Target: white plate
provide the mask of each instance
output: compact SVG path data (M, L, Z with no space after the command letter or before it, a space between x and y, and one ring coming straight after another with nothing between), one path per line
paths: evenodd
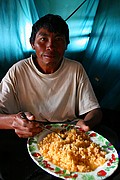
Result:
M63 179L74 180L100 180L105 179L112 175L117 168L118 166L119 161L118 154L116 150L112 144L105 138L99 134L93 131L90 131L86 132L90 137L91 140L96 143L100 145L101 148L107 152L107 160L104 165L101 166L91 172L82 173L78 172L73 172L67 173L69 172L55 165L50 162L45 160L43 156L41 155L39 150L38 147L38 143L50 132L46 130L42 130L39 134L31 138L28 138L27 145L28 151L31 157L36 164L41 168L47 172L55 176ZM74 127L72 125L62 124L51 124L46 126L50 129L65 129ZM78 128L77 125L76 128Z

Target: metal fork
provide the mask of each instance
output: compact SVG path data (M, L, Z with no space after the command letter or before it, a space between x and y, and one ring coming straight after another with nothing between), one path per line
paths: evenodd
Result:
M65 140L65 138L64 138L58 133L57 132L47 128L47 126L46 128L44 124L43 123L45 122L41 122L37 120L29 120L23 112L21 115L21 118L26 120L30 122L33 122L38 123L42 126L40 126L41 128L54 133L58 135L58 137L62 139L63 140ZM47 123L50 124L50 123L51 122ZM51 123L52 125L52 122Z
M58 135L57 136L63 140L67 139L65 138L64 138L58 133L57 132L47 128L48 127L46 127L41 123L43 125L40 127L46 130L54 133Z

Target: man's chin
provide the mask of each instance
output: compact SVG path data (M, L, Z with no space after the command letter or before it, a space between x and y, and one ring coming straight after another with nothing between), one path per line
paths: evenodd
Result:
M47 57L43 59L44 63L47 64L55 64L57 61L53 58L52 58Z

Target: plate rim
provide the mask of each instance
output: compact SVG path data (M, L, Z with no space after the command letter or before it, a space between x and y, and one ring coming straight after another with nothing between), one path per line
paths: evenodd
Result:
M97 176L97 179L98 180L105 179L112 175L114 173L118 166L119 162L119 158L117 150L115 148L105 137L98 133L92 130L91 130L87 132L84 132L89 135L92 134L93 134L93 136L89 138L94 142L95 138L96 138L95 134L99 137L100 137L106 142L110 145L107 149L108 151L109 152L113 154L113 151L115 156L116 161L114 161L109 165L106 170L103 169L106 173L108 168L109 170L111 166L112 168L113 168L111 172L110 174L107 173L107 174L103 176L102 173L105 174L103 173L101 168L106 164L107 166L108 161L103 165L95 169L95 171L87 172L88 173L80 172L71 172L71 175L73 175L75 180L76 180L83 177L84 176L88 176L90 175L94 177L93 179L96 178L96 176L92 174L95 172L97 173L101 171L101 176ZM39 135L40 137L41 133L45 132L47 130L42 130L42 131L33 137L28 138L27 143L27 149L30 156L35 163L41 168L45 171L52 175L60 178L65 179L65 176L60 173L56 173L48 168L45 167L45 169L40 163L40 159L38 158L41 158L41 162L46 161L47 164L47 161L49 165L53 167L55 167L67 172L67 170L65 170L60 167L59 167L44 159L43 155L42 157L41 155L37 157L37 153L39 153L40 154L40 152L36 143L37 142L38 144ZM53 129L57 127L57 128L64 127L68 127L74 126L81 129L79 126L68 124L70 125L63 123L64 124L59 123L53 124L52 123L48 125L45 126L49 126L50 130L51 128ZM35 152L34 150L32 151L30 149L30 141L34 142L32 143L33 147L35 146ZM32 154L33 151L35 154L36 152L36 156ZM113 164L115 165L113 167L110 165ZM71 176L70 178L68 177L67 179L71 179ZM111 149L109 151L109 148L113 148ZM34 141L34 139L35 140L35 144Z

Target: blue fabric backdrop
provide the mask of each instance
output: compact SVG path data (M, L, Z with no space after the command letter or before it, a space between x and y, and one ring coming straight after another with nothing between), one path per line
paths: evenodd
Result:
M120 5L120 1L118 0L109 0L103 1L105 0L100 0L100 1L96 14L89 41L86 51L86 60L83 61L83 64L86 69L94 88L97 96L102 107L110 109L113 109L120 110L120 49L120 35L119 31L120 25L120 13L119 9Z
M120 87L120 62L119 64L120 54L119 48L120 36L119 32L120 24L120 13L119 9L120 5L120 0L105 0L74 0L76 1L66 0L62 1L56 0L0 0L0 56L1 54L0 63L0 81L11 65L23 58L27 57L31 54L32 50L29 41L31 30L32 24L40 17L48 13L59 14L65 19L80 6L80 8L67 20L70 30L70 39L71 43L68 47L66 52L66 56L73 58L82 63L86 70L92 84L101 107L111 109L120 110L120 95L119 91Z

